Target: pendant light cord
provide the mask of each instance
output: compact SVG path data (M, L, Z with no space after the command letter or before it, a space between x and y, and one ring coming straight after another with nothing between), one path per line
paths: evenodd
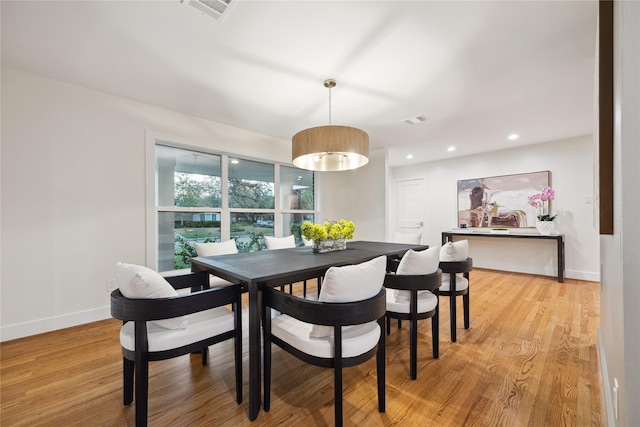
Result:
M331 102L331 87L329 87L329 125L333 124L332 123L332 119Z

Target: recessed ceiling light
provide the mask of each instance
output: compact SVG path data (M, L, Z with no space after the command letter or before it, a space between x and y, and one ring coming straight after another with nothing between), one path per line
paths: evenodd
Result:
M448 152L451 152L456 150L457 149L453 146L449 146L447 149Z
M412 159L414 156L411 154L409 154L405 157L408 159Z
M519 135L517 134L511 134L508 136L508 140L512 140L511 141L515 140L519 138Z

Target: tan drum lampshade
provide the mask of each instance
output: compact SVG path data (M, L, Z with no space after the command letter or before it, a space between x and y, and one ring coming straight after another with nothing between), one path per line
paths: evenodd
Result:
M316 171L343 171L358 168L367 164L369 152L369 137L367 133L359 129L345 126L330 125L310 128L296 133L292 139L292 161L295 166L304 169ZM324 86L329 88L329 120L331 124L331 90L337 83L332 79L324 81Z
M369 138L367 133L354 127L328 125L311 128L299 132L292 137L292 150L293 164L299 168L317 171L343 171L358 168L367 164L369 151Z

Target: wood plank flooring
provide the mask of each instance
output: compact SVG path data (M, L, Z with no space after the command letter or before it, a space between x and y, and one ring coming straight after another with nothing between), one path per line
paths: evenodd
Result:
M440 359L431 357L430 320L421 321L419 326L418 379L412 382L409 377L408 323L398 330L395 326L387 340L386 413L377 412L375 360L344 370L344 425L389 426L599 426L605 424L596 345L599 320L599 283L568 280L562 284L554 278L476 269L471 274L471 328L463 329L461 298L458 298L458 341L450 343L448 298L441 298ZM135 401L129 408L122 405L122 370L118 320L107 320L1 344L0 422L1 426L133 426ZM282 425L333 426L333 376L330 370L307 365L274 346L271 412L261 411L254 423L248 422L248 355L245 300L244 399L241 405L235 404L232 341L211 346L208 366L201 366L198 354L150 364L149 426L273 426Z

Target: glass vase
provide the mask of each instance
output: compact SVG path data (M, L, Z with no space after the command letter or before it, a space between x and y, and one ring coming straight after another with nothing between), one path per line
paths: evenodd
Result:
M341 238L339 239L329 239L318 241L314 239L313 246L313 253L323 253L341 250L346 250L346 238Z

